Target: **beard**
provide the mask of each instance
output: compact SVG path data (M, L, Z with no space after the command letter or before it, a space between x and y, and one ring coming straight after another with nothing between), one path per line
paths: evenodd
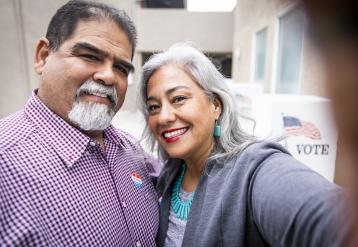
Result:
M106 129L110 124L116 112L115 110L118 103L117 93L114 87L105 86L92 80L88 80L84 83L83 83L76 93L76 98L71 110L68 115L69 120L74 124L78 126L81 130L88 131L97 131ZM108 105L95 102L84 102L80 100L80 96L84 94L98 94L105 95L109 98L112 103L110 106Z

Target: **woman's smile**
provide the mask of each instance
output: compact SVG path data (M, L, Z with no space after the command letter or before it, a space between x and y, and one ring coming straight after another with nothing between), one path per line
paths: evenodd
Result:
M189 127L183 127L185 128L180 128L167 130L162 133L162 135L165 141L169 143L177 141L181 138L181 136L185 134L189 129Z

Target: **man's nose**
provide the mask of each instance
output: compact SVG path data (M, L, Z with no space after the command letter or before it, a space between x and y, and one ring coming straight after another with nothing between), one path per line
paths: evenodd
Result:
M111 86L115 84L116 80L116 76L112 64L108 62L109 63L103 63L94 74L93 79L96 81L101 81L104 85Z

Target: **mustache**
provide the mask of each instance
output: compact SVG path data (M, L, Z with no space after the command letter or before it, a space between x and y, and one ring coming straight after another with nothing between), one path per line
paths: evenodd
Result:
M81 85L81 87L77 89L76 96L76 100L78 100L81 95L86 94L90 94L95 95L97 94L102 95L106 95L106 96L111 102L114 108L115 107L116 107L118 103L118 97L116 89L112 86L106 86L93 80L89 79Z

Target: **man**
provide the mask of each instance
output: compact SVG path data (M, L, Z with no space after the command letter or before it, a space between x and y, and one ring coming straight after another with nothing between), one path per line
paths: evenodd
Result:
M135 48L136 32L132 22L126 14L103 4L81 1L70 1L59 9L50 22L46 37L39 40L36 49L34 67L40 78L40 86L33 93L24 110L4 119L0 120L0 246L154 246L158 223L158 201L149 175L150 169L145 163L146 158L128 134L113 128L110 124L112 118L122 105L127 87L127 76L133 69L131 62Z

